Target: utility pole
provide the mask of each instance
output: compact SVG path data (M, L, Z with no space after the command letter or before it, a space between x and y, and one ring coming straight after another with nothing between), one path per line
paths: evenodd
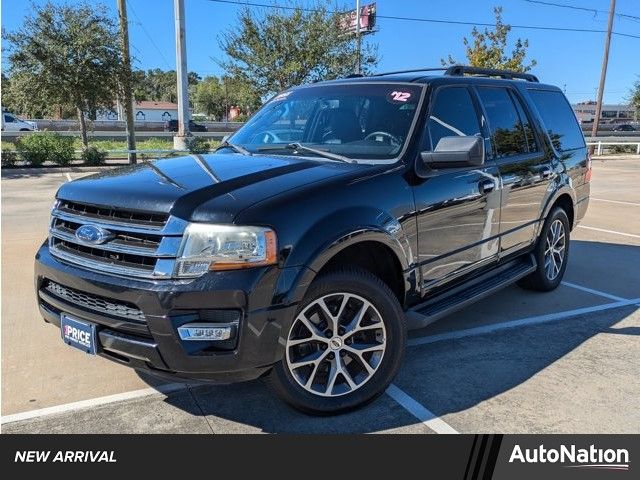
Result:
M602 104L607 70L610 45L611 40L613 23L615 12L616 0L611 0L608 21L607 32L605 42L605 46L600 79L596 103L596 111L591 135L593 142L597 136L600 118L602 111ZM590 153L593 154L595 146L594 148L593 144L590 148Z
M178 109L178 135L174 137L174 149L181 150L187 150L191 135L189 128L189 123L190 119L188 97L188 74L187 69L186 46L184 4L184 0L174 0L175 31L176 51L177 91Z
M356 0L356 45L357 43L356 50L356 65L355 74L361 74L361 46L360 23L360 0Z
M117 0L119 16L121 47L123 62L122 88L127 138L128 162L134 165L137 161L135 132L132 93L132 81L131 64L129 48L128 21L126 7L126 0Z

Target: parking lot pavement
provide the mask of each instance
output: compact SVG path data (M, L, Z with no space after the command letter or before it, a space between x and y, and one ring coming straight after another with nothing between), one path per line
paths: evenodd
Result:
M640 260L640 159L632 157L610 161L595 160L590 208L581 225L572 232L570 260L563 285L554 292L544 294L524 291L514 286L426 328L411 333L410 346L402 370L388 393L365 408L347 415L320 419L301 415L278 402L260 381L240 385L195 387L166 394L137 391L149 386L131 371L99 358L90 358L61 344L57 331L39 319L32 290L32 255L45 235L49 209L56 187L67 179L60 173L18 179L2 176L2 252L3 280L2 331L2 396L3 432L176 432L229 433L252 432L426 432L640 432L640 284L637 271ZM98 398L87 404L61 406L54 415L32 410L132 391L131 399Z

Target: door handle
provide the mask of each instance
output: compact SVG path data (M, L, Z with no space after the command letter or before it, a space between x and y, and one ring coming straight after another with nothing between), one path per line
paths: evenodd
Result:
M550 168L552 167L544 167L541 173L543 179L544 178L548 178L552 176L553 170Z
M489 193L494 190L495 190L496 186L496 182L493 180L485 180L480 182L479 186L481 193L485 193L483 194Z

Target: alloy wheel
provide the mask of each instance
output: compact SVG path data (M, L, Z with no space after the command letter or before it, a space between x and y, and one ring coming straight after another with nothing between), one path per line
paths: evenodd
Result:
M564 225L561 220L557 219L552 223L545 240L544 264L545 274L550 281L554 281L561 271L564 260L566 245L566 238Z
M380 313L372 303L360 296L344 292L325 295L311 302L295 319L290 330L286 346L286 358L289 371L298 384L307 391L316 395L327 397L334 397L350 393L361 387L371 379L381 364L386 348L386 330Z

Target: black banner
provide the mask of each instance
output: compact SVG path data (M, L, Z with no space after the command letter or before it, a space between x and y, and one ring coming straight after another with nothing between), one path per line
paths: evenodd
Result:
M94 435L1 435L0 467L3 472L54 475L58 473L75 477L99 474L131 476L142 471L145 478L166 478L171 471L191 476L208 472L217 477L232 475L236 477L258 473L262 479L274 476L307 478L307 474L344 477L349 473L358 472L358 480L365 475L394 478L414 476L425 478L470 480L507 479L570 479L637 478L633 463L640 450L640 436L570 435L513 435L337 436L211 436L181 435L145 436L123 435L102 436Z

